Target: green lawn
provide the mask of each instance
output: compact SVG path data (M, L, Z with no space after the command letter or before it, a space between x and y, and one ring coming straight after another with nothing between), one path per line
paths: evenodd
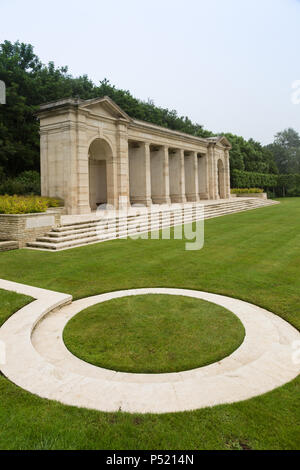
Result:
M218 361L228 356L240 346L245 336L245 330L239 319L232 313L222 307L202 300L179 296L163 295L145 295L116 299L96 305L82 311L69 321L64 331L64 340L69 350L78 357L97 366L122 372L143 373L161 373L178 372L204 366Z
M17 295L13 292L0 289L0 326L16 311L23 307L25 305L29 303L34 300L31 297L23 295Z
M251 302L271 310L300 329L299 300L300 276L300 199L282 199L280 205L210 220L205 223L205 248L198 252L184 251L185 241L163 240L118 240L56 253L23 250L0 253L0 277L72 294L75 299L114 290L142 287L176 287L197 289L227 295ZM191 412L160 415L131 415L123 413L105 413L69 407L32 396L0 376L0 449L7 449L269 449L300 449L299 427L300 413L300 378L267 394L244 402ZM0 292L0 317L2 321L19 307L19 300L12 298L10 312L3 302L3 292Z

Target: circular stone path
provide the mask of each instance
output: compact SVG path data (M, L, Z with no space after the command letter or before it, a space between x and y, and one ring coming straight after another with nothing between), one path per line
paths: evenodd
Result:
M0 281L0 287L33 296L37 300L18 311L0 328L0 341L4 341L6 348L6 363L0 366L4 375L21 387L42 397L59 401L65 404L111 412L119 410L130 412L151 413L179 412L244 400L265 393L294 379L300 373L300 365L293 362L294 345L300 338L299 332L288 323L272 313L253 305L233 298L191 290L160 288L138 289L108 293L79 300L67 305L71 300L70 296L5 281ZM176 373L160 374L141 374L123 373L100 368L84 362L70 353L63 343L62 334L64 327L71 318L85 308L98 303L121 297L148 294L179 295L201 299L220 305L234 313L243 323L246 333L244 342L233 354L217 363L194 370Z

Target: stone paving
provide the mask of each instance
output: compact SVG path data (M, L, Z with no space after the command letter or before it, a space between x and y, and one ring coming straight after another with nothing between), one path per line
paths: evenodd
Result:
M0 329L0 340L6 344L6 363L0 366L2 373L14 383L34 394L69 405L94 409L102 411L119 411L145 413L160 413L186 411L249 399L272 390L294 379L300 373L300 365L293 361L294 345L300 338L299 332L287 322L274 314L256 306L236 299L194 290L162 288L151 288L128 290L103 294L82 299L71 303L72 297L68 295L2 280L0 280L0 288L29 295L37 299L14 314ZM233 354L216 363L195 370L165 374L140 374L124 373L100 368L85 362L76 357L65 347L62 337L63 330L68 321L80 311L92 305L120 297L146 294L156 294L179 295L201 299L223 306L235 314L242 322L246 331L244 342Z

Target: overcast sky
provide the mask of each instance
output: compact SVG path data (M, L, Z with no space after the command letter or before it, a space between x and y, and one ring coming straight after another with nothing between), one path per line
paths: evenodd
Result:
M70 73L74 75L86 74L96 83L105 77L118 87L130 90L133 95L144 100L151 98L157 105L177 110L180 115L185 115L215 132L228 131L267 143L271 142L275 133L287 127L293 127L300 132L300 104L294 105L291 99L293 82L300 79L300 2L296 0L108 0L52 0L48 2L37 0L0 0L0 40L20 41L32 44L43 62L54 61L57 66L68 65Z

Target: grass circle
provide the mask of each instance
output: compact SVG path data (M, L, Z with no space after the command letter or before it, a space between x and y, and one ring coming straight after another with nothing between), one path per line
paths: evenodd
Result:
M139 373L167 373L183 371L198 368L221 360L229 355L239 347L245 338L245 331L241 322L233 313L218 305L205 301L189 297L168 295L150 294L124 297L97 304L82 311L72 318L65 327L63 335L66 346L74 355L87 362L103 368L124 372Z

